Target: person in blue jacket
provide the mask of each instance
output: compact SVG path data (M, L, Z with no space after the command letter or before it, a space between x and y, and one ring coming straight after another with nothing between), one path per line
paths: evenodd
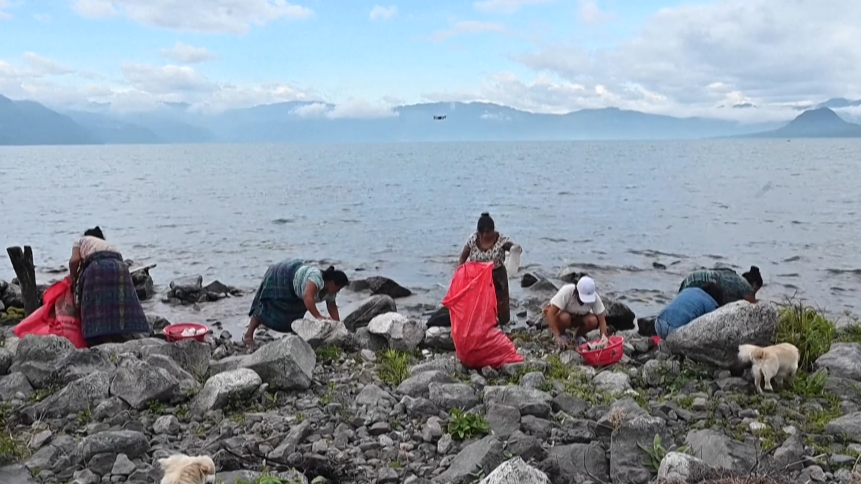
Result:
M666 339L669 334L698 318L715 310L723 304L723 292L720 286L714 282L708 282L699 287L689 287L684 289L660 312L655 321L655 329L660 339Z

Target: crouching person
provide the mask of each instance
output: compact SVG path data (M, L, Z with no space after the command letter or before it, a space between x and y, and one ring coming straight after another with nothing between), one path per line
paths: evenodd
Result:
M545 311L545 318L551 331L554 335L560 349L567 349L569 341L566 333L569 329L573 331L577 345L585 343L585 337L591 330L600 329L602 337L601 342L605 342L608 336L607 325L605 315L605 307L600 297L597 293L594 280L588 277L583 277L575 284L568 284L562 287L551 300Z

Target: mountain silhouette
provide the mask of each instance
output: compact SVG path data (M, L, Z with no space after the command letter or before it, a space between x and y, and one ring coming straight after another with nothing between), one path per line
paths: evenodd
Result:
M861 137L861 125L847 122L829 108L823 107L803 112L785 126L775 130L749 135L749 137L762 138L848 138Z
M0 145L59 145L98 144L102 142L91 132L77 123L69 117L61 114L33 101L14 101L0 94Z

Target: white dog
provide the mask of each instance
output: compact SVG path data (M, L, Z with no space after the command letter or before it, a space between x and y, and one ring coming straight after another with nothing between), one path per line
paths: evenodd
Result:
M210 482L214 482L216 470L213 460L207 456L199 456L193 457L182 454L176 454L158 461L164 472L164 476L160 484L204 484Z
M799 355L798 349L794 345L787 343L783 343L766 347L760 347L753 345L739 345L739 359L743 362L752 363L752 371L757 391L762 395L764 382L764 388L769 391L773 391L771 383L773 378L779 385L795 376L798 367Z

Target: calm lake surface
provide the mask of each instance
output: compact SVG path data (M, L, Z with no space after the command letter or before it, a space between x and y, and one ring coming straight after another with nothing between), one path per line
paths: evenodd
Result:
M159 265L151 272L161 293L175 276L198 274L246 289L249 296L204 305L201 311L149 302L146 308L172 320L221 321L236 334L244 327L252 293L269 264L288 258L331 261L354 277L380 274L393 278L418 293L398 305L414 309L423 304L437 305L444 295L459 251L482 211L490 211L500 231L524 246L523 268L552 276L571 264L586 270L598 280L600 292L619 296L642 317L657 312L689 270L721 263L742 269L758 264L767 283L760 297L778 302L793 293L835 314L857 311L861 274L861 183L861 140L723 141L683 142L584 142L416 144L321 146L255 145L28 147L0 148L0 242L5 246L29 244L33 247L40 280L56 279L47 270L67 263L73 241L87 228L98 224L127 259ZM0 278L10 280L14 274L4 250L0 258ZM348 308L364 296L347 292L339 298ZM536 296L512 282L514 299Z

